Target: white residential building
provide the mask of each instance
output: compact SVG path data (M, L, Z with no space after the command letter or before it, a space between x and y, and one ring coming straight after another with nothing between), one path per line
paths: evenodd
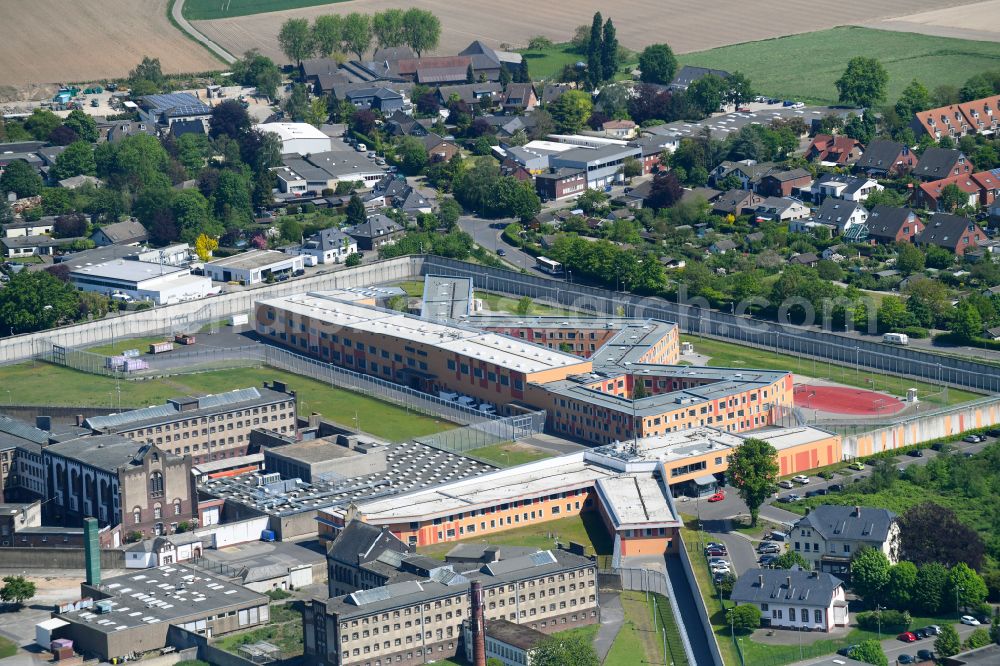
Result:
M828 632L848 625L849 617L843 582L830 574L816 571L806 571L796 565L789 569L750 569L743 573L734 585L730 598L736 605L749 604L756 606L762 612L762 626L767 627L811 630Z
M796 522L791 532L791 548L808 560L814 569L837 574L847 573L853 556L863 547L871 547L883 551L891 563L897 563L899 546L899 528L896 514L886 509L854 506L819 505Z

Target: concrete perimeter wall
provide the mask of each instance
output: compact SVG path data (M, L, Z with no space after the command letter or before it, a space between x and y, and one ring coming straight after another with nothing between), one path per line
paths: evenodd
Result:
M77 569L83 572L85 565L85 551L81 548L36 548L2 547L0 551L0 569L63 569L72 570ZM101 556L101 570L120 569L125 569L124 550L100 550Z
M269 521L269 516L262 516L230 523L213 525L197 529L194 533L203 539L204 546L218 549L238 544L256 541L260 540L262 531L268 529Z

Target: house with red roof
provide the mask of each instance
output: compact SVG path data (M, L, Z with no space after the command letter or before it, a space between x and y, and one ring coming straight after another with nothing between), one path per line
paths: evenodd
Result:
M974 206L979 205L981 185L974 179L972 174L964 175L952 176L938 180L919 184L914 196L916 205L933 211L943 211L940 202L941 195L945 187L953 184L969 196L967 205Z
M937 140L947 135L956 139L969 134L995 134L1000 128L1000 95L994 95L982 99L941 107L915 113L910 125L917 137L926 134Z
M817 134L806 151L806 158L812 161L818 161L824 165L835 166L844 166L855 163L861 156L863 152L863 145L855 139L842 135Z

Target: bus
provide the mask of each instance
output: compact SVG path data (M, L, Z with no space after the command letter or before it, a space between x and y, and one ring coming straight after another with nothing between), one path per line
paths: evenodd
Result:
M563 272L563 267L561 263L539 255L536 259L536 268L552 275L561 275Z

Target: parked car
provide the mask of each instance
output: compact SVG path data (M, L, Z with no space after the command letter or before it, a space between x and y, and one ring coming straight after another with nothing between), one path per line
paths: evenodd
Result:
M766 554L761 556L758 561L761 566L766 567L770 566L774 561L778 559L778 556L774 554Z
M790 480L786 479L778 482L777 485L782 488L789 489L793 488L794 484Z
M779 498L778 502L787 503L793 503L801 500L802 498L798 495L793 493L786 496Z
M716 542L708 542L705 546L706 550L712 548L717 549L726 550L726 546L724 543Z
M761 554L774 553L780 553L782 549L781 545L777 543L773 542L761 542L757 548L757 552Z
M912 631L917 637L919 639L923 639L927 638L931 635L927 632L926 628L920 628Z
M497 251L497 255L501 257L507 256L506 255L506 250L502 248L498 248Z
M986 431L986 435L990 436L991 437L1000 437L1000 428L994 428Z
M975 434L971 434L963 438L963 441L969 443L978 443L983 441L982 437Z
M836 653L841 656L849 657L851 652L859 646L856 644L852 644L838 649Z
M727 560L721 557L713 557L708 560L709 566L714 566L721 565L730 566Z
M706 556L723 556L728 554L724 550L717 548L710 548L706 550Z
M978 626L981 624L979 620L974 617L970 615L963 615L960 620L961 623L966 625L973 626Z
M725 491L718 491L712 495L708 498L708 502L712 503L722 501L724 500L726 496Z
M914 642L918 640L915 634L912 632L907 631L902 633L897 636L898 640L905 642Z
M860 461L854 461L848 466L850 469L860 471L865 469L865 464Z
M828 493L838 492L842 492L844 490L844 486L841 484L832 484L827 487Z
M918 448L912 450L908 452L908 455L912 457L924 457L923 450Z
M797 475L792 477L792 481L799 484L808 484L810 481L809 477L805 475Z
M714 573L730 573L731 571L729 564L725 563L710 566L711 571Z
M897 657L897 664L911 664L915 663L914 659L911 655L903 653Z
M933 661L935 658L933 651L926 649L922 649L917 651L917 659L921 661Z
M940 635L941 629L939 625L932 624L924 628L927 630L930 635Z

